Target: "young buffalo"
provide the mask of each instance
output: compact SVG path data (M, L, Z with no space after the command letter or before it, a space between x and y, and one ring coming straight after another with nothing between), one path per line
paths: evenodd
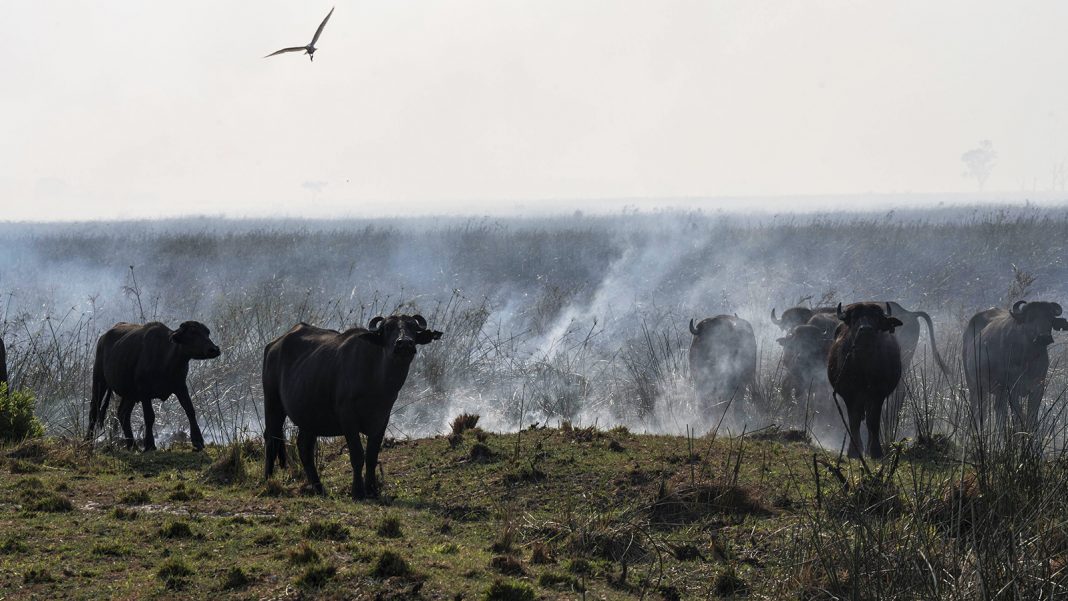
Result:
M441 332L426 329L427 321L421 316L394 315L386 318L379 316L370 321L368 329L354 328L342 333L300 323L265 347L263 373L266 461L265 474L268 479L273 472L275 459L284 467L286 462L283 427L287 416L298 428L297 447L310 487L319 494L325 494L315 466L316 438L320 436L346 436L353 472L352 497L378 496L375 474L378 455L393 405L407 376L418 346L441 338ZM361 433L367 436L366 462L360 438ZM360 473L366 464L366 485Z
M210 330L200 322L186 321L173 331L159 321L145 324L119 323L103 334L97 343L87 440L94 438L98 428L102 427L112 392L120 397L118 414L127 448L132 448L134 443L131 422L131 416L134 405L140 403L144 412L145 432L145 451L155 450L153 427L155 416L152 404L153 399L165 400L173 394L177 397L189 420L191 441L195 450L203 449L204 443L186 383L190 360L214 359L221 355L220 349L210 338Z
M843 323L839 325L828 358L828 377L835 393L843 399L848 413L849 444L849 457L861 457L861 445L859 427L862 420L866 422L868 431L868 454L876 459L883 455L880 439L880 425L882 406L886 398L894 392L902 373L901 352L893 331L903 322L891 316L889 303L884 311L878 303L853 303L843 311L840 303L837 309L837 316Z

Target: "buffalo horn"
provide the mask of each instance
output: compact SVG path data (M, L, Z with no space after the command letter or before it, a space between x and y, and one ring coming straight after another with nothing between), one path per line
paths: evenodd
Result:
M891 316L892 312L891 311L891 307L888 301L885 303L886 307L886 314L887 316Z
M368 329L371 331L377 331L385 318L382 316L377 316L372 319L369 323Z
M689 323L689 329L691 333L695 336L699 335L699 331L695 328L694 323L694 319L693 321L692 317Z
M421 328L425 329L427 327L427 323L425 319L422 315L417 314L413 316L413 318Z
M1052 303L1052 304L1054 308L1054 314L1055 316L1059 316L1062 314L1063 310L1060 304L1056 303Z
M771 312L771 321L776 325L781 325L781 321L780 319L776 319L776 311L774 307Z
M840 301L837 306L837 312L836 310L837 318L840 320L844 321L844 316L842 310L842 304Z
M1026 301L1021 300L1014 303L1011 310L1010 314L1017 315L1019 312L1019 310L1022 305L1026 304Z

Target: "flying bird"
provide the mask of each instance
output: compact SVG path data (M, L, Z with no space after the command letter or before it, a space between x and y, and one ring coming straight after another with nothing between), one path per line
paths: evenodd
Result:
M330 11L323 20L316 31L312 40L308 45L304 46L284 48L265 56L265 58L288 52L303 51L309 55L309 59L313 61L316 49L315 45L326 24L333 12L334 8L333 6Z

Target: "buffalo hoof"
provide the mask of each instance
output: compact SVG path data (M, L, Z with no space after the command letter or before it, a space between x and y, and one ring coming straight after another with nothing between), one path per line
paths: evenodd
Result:
M301 490L302 494L310 496L326 496L326 490L324 486L320 483L306 484Z
M203 450L205 446L203 442L195 443L195 441L192 445L192 449L194 452L198 452Z
M157 450L156 446L153 444L149 445L146 445L143 451L144 453L152 452Z

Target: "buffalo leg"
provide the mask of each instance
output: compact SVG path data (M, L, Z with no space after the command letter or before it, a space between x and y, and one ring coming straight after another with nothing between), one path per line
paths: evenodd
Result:
M128 450L133 448L134 442L131 421L131 417L135 402L133 399L122 397L118 409L118 416L123 433L123 437L125 445Z
M204 449L204 441L196 417L194 408L187 388L183 386L176 391L175 395L186 414L189 422L190 432L190 439L193 449L198 451Z
M862 452L860 433L860 426L863 416L863 409L859 407L855 409L847 402L847 406L849 434L849 445L848 456L852 458L861 458Z
M353 472L353 478L351 492L352 499L363 499L366 495L366 491L362 474L365 458L364 451L359 432L355 431L345 435L349 451L351 465Z
M156 449L154 438L154 427L155 415L151 399L145 399L141 401L143 413L145 432L144 437L145 451L152 451Z
M381 432L377 432L368 436L366 467L366 483L369 496L377 498L379 495L379 485L377 481L376 472L378 461L378 456L385 433L384 428Z
M880 433L882 406L883 402L869 402L865 403L866 413L865 419L868 432L868 452L871 457L880 459L883 455L883 451L880 438Z
M285 468L287 461L284 434L284 424L286 417L283 406L277 392L265 382L264 391L264 416L265 428L264 432L265 446L265 478L270 478L273 473L275 461L279 463L280 467Z
M1037 385L1028 392L1028 404L1026 420L1027 420L1027 431L1031 433L1037 433L1038 429L1038 421L1044 387Z
M302 464L311 489L316 493L321 495L325 495L325 490L319 478L315 463L316 436L307 432L303 427L298 432L297 441L297 445L300 458Z

